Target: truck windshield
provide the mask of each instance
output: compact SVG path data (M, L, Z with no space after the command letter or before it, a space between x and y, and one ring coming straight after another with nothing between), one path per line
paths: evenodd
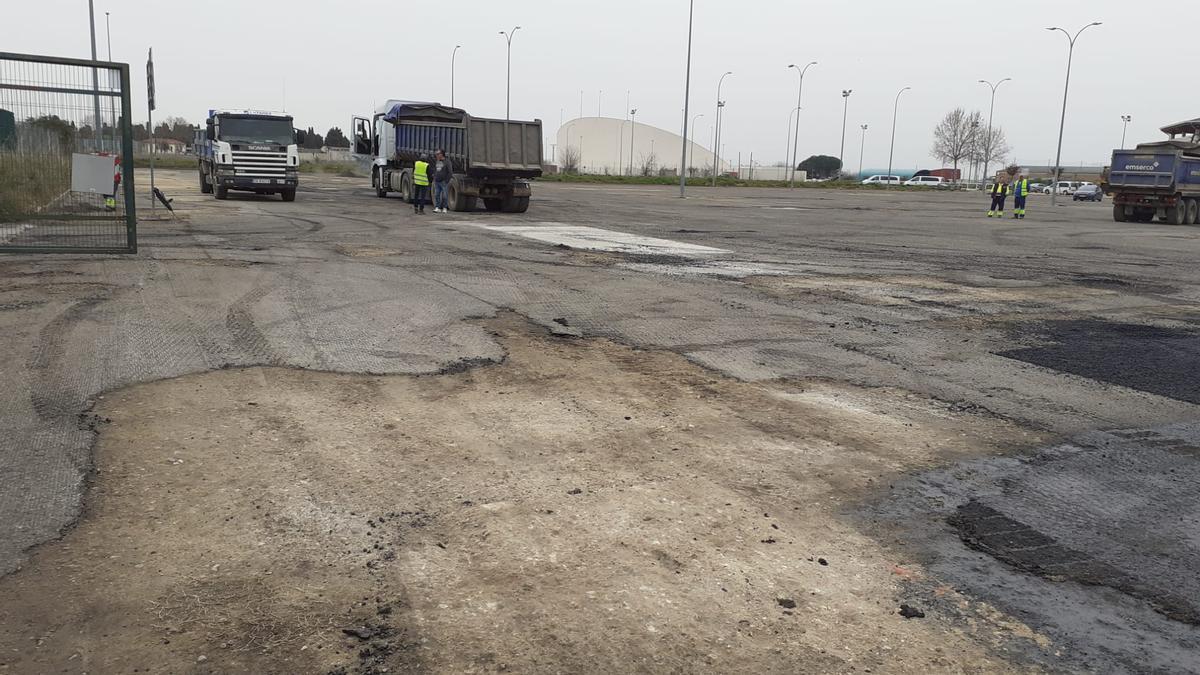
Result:
M239 141L251 143L265 143L283 145L289 145L293 143L293 134L292 121L286 118L274 119L223 117L220 120L219 136L222 141Z

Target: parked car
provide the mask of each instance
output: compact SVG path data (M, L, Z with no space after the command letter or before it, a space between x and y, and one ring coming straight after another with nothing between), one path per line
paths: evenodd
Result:
M903 183L906 186L931 187L946 187L950 184L944 178L937 176L924 175L915 177Z
M1052 194L1056 192L1060 195L1072 195L1080 187L1084 185L1089 185L1092 183L1075 181L1059 181L1051 186L1047 186L1042 189L1043 194Z
M1031 192L1036 192L1040 193L1044 191L1047 185L1043 183L1030 183L1029 188Z
M1077 188L1073 194L1073 201L1093 201L1098 202L1102 201L1104 194L1100 187L1096 185L1088 183Z
M898 176L873 175L862 181L862 185L900 185L902 182L901 178Z

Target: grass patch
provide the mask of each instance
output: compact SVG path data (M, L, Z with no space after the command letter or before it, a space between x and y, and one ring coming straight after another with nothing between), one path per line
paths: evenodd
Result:
M49 204L70 188L71 160L70 155L28 155L0 152L0 222L12 222L21 220Z

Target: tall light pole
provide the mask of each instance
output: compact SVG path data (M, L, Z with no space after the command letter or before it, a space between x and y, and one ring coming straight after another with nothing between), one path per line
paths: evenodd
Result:
M869 124L861 124L862 136L860 146L860 160L858 178L861 178L863 171L863 161L865 146L865 137Z
M891 144L889 152L889 159L888 172L885 178L886 184L889 188L891 185L891 181L894 152L894 144L897 120L898 116L898 106L901 95L906 91L911 89L911 87L904 87L898 92L895 100L893 122L891 140Z
M793 119L798 111L796 108L791 108L788 120L786 144L785 142L784 176L787 176L787 167L790 163L792 148Z
M712 180L712 186L716 187L716 179L719 172L719 143L721 120L721 110L724 106L720 94L724 79L728 76L732 74L732 71L727 71L721 77L718 84L715 115L714 140L713 150L714 154L714 166Z
M101 124L100 101L98 75L98 69L93 67L92 72L94 99L93 142L93 151L99 151L100 128ZM91 59L94 63L97 59L97 52L95 28L93 0L89 0L88 4L89 12L89 19L91 42Z
M636 119L637 109L630 109L631 125L631 141L630 145L631 149L629 168L629 172L630 176L633 176L634 149L634 137L636 129Z
M790 182L789 187L794 187L794 183L797 160L798 146L799 122L799 111L797 112L795 124L795 136L793 140L793 149L790 176ZM796 109L798 111L801 109L803 85L804 77L808 68L818 63L814 61L809 63L802 68L795 64L789 64L788 69L796 69L799 75L799 85Z
M984 159L983 174L981 180L981 191L987 178L992 149L993 137L993 123L995 96L996 92L1000 85L1007 81L1011 81L1011 78L1004 78L994 84L989 81L980 79L978 82L987 85L991 90L991 100L989 112L988 124L983 152L984 152Z
M691 127L693 138L691 145L691 160L694 161L694 157L695 143L694 138L695 132L696 120L701 117L705 116L704 113L699 113L692 118ZM685 162L689 171L690 171L690 162Z
M602 117L602 97L603 91L601 88L598 93L598 102L597 106L598 113L597 118Z
M1121 118L1123 122L1123 127L1122 138L1121 142L1120 149L1124 149L1125 147L1126 133L1128 124L1131 122L1132 118L1130 115L1122 115Z
M453 50L452 54L451 77L451 107L454 107L455 103L455 61L457 52L461 47L461 45L456 45Z
M516 31L520 29L520 26L516 26L510 31L500 31L498 34L505 35L507 43L507 68L506 91L506 120L511 118L511 46L513 37Z
M686 194L688 143L688 119L690 99L690 73L692 49L694 6L694 0L689 1L688 45L686 61L685 90L685 103L683 112L684 130L682 141L682 155L680 170L680 198L685 198ZM692 119L692 132L694 135L694 124L696 120Z
M115 108L115 97L109 96L110 108L110 119L113 125L111 138L112 142L112 153L118 154L117 143L117 136ZM107 60L112 63L111 36L110 12L105 11L107 51ZM110 78L110 84L112 72L109 70Z
M1073 57L1073 48L1078 37L1088 28L1101 25L1101 22L1093 22L1081 28L1073 37L1068 31L1058 27L1050 27L1046 30L1062 32L1069 39L1069 51L1060 124L1060 128L1055 165L1055 173L1054 184L1058 183L1061 177L1061 155L1063 136L1065 128L1065 116L1069 89L1070 75ZM1056 205L1058 192L1057 186L1053 186L1051 190L1052 200L1052 206Z
M843 165L838 169L840 174L844 169L844 152L846 129L848 109L848 100L853 90L843 90L842 95L844 99L844 109L843 124L841 142L841 148L839 152L839 162Z

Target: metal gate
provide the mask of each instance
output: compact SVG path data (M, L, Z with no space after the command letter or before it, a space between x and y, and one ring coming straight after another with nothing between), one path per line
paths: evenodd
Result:
M129 65L125 64L0 52L0 252L137 253Z

